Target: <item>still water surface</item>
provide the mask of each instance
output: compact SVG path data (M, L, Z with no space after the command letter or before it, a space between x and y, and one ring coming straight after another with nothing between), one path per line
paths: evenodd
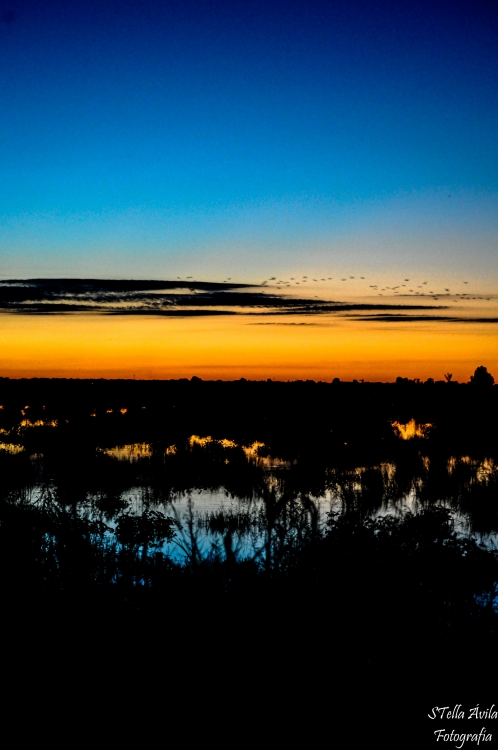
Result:
M232 440L191 435L184 446L172 444L160 447L144 442L96 448L96 461L101 463L99 488L82 474L74 486L74 476L53 475L44 465L44 456L36 453L29 458L43 480L24 487L24 501L38 503L49 501L67 507L78 517L104 523L111 539L122 515L140 516L151 509L175 520L175 538L170 542L155 541L147 551L161 551L177 561L214 554L225 557L228 547L238 559L265 557L268 540L284 545L324 528L330 513L355 512L370 518L418 511L432 504L451 509L457 534L474 536L486 546L498 546L498 467L492 457L473 458L468 456L431 457L420 451L410 454L410 460L385 461L373 466L329 465L309 473L312 479L304 479L298 462L271 455L264 443L256 441L249 445L238 445ZM392 424L402 442L427 434L431 425L416 425L413 421L404 425ZM0 452L14 456L24 450L20 444L0 442ZM165 479L171 475L177 478L165 488ZM239 475L243 477L242 484L233 485ZM231 479L224 476L223 471L232 471ZM208 474L216 465L217 475Z

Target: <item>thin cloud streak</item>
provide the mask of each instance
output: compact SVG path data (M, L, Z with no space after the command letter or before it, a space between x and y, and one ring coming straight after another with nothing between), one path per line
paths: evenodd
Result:
M312 315L335 314L353 311L447 309L442 306L411 304L379 304L353 303L288 296L267 291L256 291L263 286L227 282L199 282L192 279L184 280L145 280L49 279L13 279L0 283L0 311L29 315L46 315L90 313L104 315L142 316L259 315Z
M467 323L487 323L494 324L498 323L498 318L488 317L467 317L424 315L401 315L393 314L375 315L368 316L350 316L356 320L379 322L385 321L386 322L444 322Z

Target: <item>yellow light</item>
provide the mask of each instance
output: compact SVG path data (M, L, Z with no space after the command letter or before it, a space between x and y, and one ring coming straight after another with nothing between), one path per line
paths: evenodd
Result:
M393 381L397 376L442 379L445 372L451 371L455 380L467 382L478 365L485 364L496 377L498 373L498 339L495 326L476 323L438 323L427 321L409 323L375 322L328 316L229 316L177 318L81 315L53 316L20 316L0 314L3 344L0 376L21 377L117 378L174 379L196 375L204 379L234 379L279 380L309 379L330 381L334 378Z
M391 424L400 438L404 440L408 440L417 437L423 438L427 436L427 432L433 425L429 423L419 424L412 418L407 424L403 424L396 421Z

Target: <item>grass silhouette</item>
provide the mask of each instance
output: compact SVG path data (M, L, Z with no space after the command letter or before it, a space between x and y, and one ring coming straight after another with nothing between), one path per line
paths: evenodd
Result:
M395 676L423 668L455 675L455 669L493 668L496 650L498 558L491 540L498 527L498 451L493 432L487 429L496 412L495 386L487 390L456 384L324 384L204 384L166 384L164 398L151 415L144 392L157 398L158 384L127 399L125 384L87 397L81 383L67 384L65 396L36 402L30 384L15 384L0 413L1 442L21 446L16 452L0 448L0 539L1 601L13 624L45 621L54 630L106 627L110 638L131 628L146 633L201 633L221 654L244 647L248 661L270 660L285 675L289 663L312 650L313 632L320 632L328 645L320 651L319 661L330 675ZM393 422L407 423L413 418L435 426L425 435L403 440L392 427ZM220 497L216 508L202 509L207 492ZM142 445L129 461L121 458L127 445ZM331 513L325 515L324 495L333 499ZM215 408L208 394L226 394ZM285 415L283 405L293 403L292 418ZM211 436L210 440L191 441L191 435ZM267 419L273 405L278 418Z

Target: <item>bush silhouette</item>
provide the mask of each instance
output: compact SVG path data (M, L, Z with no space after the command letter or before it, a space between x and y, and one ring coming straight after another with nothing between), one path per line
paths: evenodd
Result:
M470 381L472 385L476 385L482 387L486 387L491 386L495 383L494 378L487 370L486 366L478 366L475 371L473 376L470 377Z

